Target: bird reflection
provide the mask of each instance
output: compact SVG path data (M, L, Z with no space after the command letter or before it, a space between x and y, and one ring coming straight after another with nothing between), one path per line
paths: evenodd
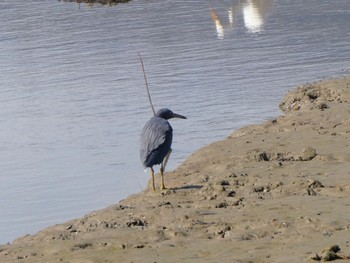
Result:
M243 10L242 8L243 13L244 23L249 32L255 33L259 32L263 30L264 21L266 16L269 11L271 11L273 4L273 0L248 0L243 6Z
M275 0L241 0L232 6L228 8L227 15L228 19L228 23L223 23L223 21L219 16L216 10L214 9L211 10L211 17L215 25L218 39L223 39L226 31L231 31L239 25L238 20L240 16L242 16L244 25L246 29L249 33L258 33L262 31L264 26L266 15L272 10L273 6Z
M217 35L219 39L223 39L224 37L224 29L220 19L219 18L217 12L215 10L211 10L211 16L213 21L214 21L216 29Z

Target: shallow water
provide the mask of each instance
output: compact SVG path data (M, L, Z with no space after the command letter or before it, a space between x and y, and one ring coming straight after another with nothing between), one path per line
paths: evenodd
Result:
M222 139L241 126L279 116L278 104L287 91L304 82L349 73L350 11L348 0L277 1L272 0L218 1L182 1L134 1L112 7L89 6L52 1L23 1L3 0L0 4L0 76L0 124L1 177L0 192L0 244L27 233L34 233L44 227L78 217L88 212L109 205L145 188L150 175L144 173L139 159L138 144L140 129L152 115L147 98L137 52L142 54L155 107L169 107L174 111L187 116L188 120L171 120L174 131L173 153L167 169L174 169L195 150L213 141Z

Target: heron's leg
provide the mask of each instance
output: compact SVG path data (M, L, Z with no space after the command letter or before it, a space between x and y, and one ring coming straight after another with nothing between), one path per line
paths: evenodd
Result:
M155 191L155 186L154 175L154 171L153 167L150 167L151 171L152 183L152 190Z
M172 151L172 149L170 149L165 158L163 162L163 165L164 171L166 166Z
M160 171L161 175L161 188L159 189L163 190L167 189L164 184L164 172L163 165L162 163Z
M160 171L161 173L161 190L167 189L166 188L164 184L164 174L165 168L167 164L169 158L172 151L172 149L170 149L166 156L165 157L165 158L162 164L161 165Z

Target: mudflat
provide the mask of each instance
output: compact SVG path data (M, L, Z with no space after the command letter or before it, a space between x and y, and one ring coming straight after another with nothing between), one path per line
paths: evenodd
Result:
M248 126L236 131L224 140L213 143L192 154L184 163L175 170L165 174L167 190L152 191L149 187L143 192L130 196L116 204L101 210L92 212L81 218L47 228L34 235L29 235L19 238L10 244L0 246L0 262L160 262L219 262L311 262L333 260L350 261L350 76L305 84L288 93L280 105L283 115L261 124Z

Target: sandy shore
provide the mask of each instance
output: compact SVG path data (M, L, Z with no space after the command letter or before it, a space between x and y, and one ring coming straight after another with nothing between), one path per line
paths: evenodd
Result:
M350 262L347 258L350 254L350 76L303 85L288 94L280 105L284 115L261 124L245 127L235 132L226 139L207 146L195 153L177 169L166 174L166 185L172 189L153 192L149 190L133 195L117 204L65 223L47 228L37 234L19 238L11 244L0 246L0 262L177 262L313 262L330 259L343 258L342 262Z

